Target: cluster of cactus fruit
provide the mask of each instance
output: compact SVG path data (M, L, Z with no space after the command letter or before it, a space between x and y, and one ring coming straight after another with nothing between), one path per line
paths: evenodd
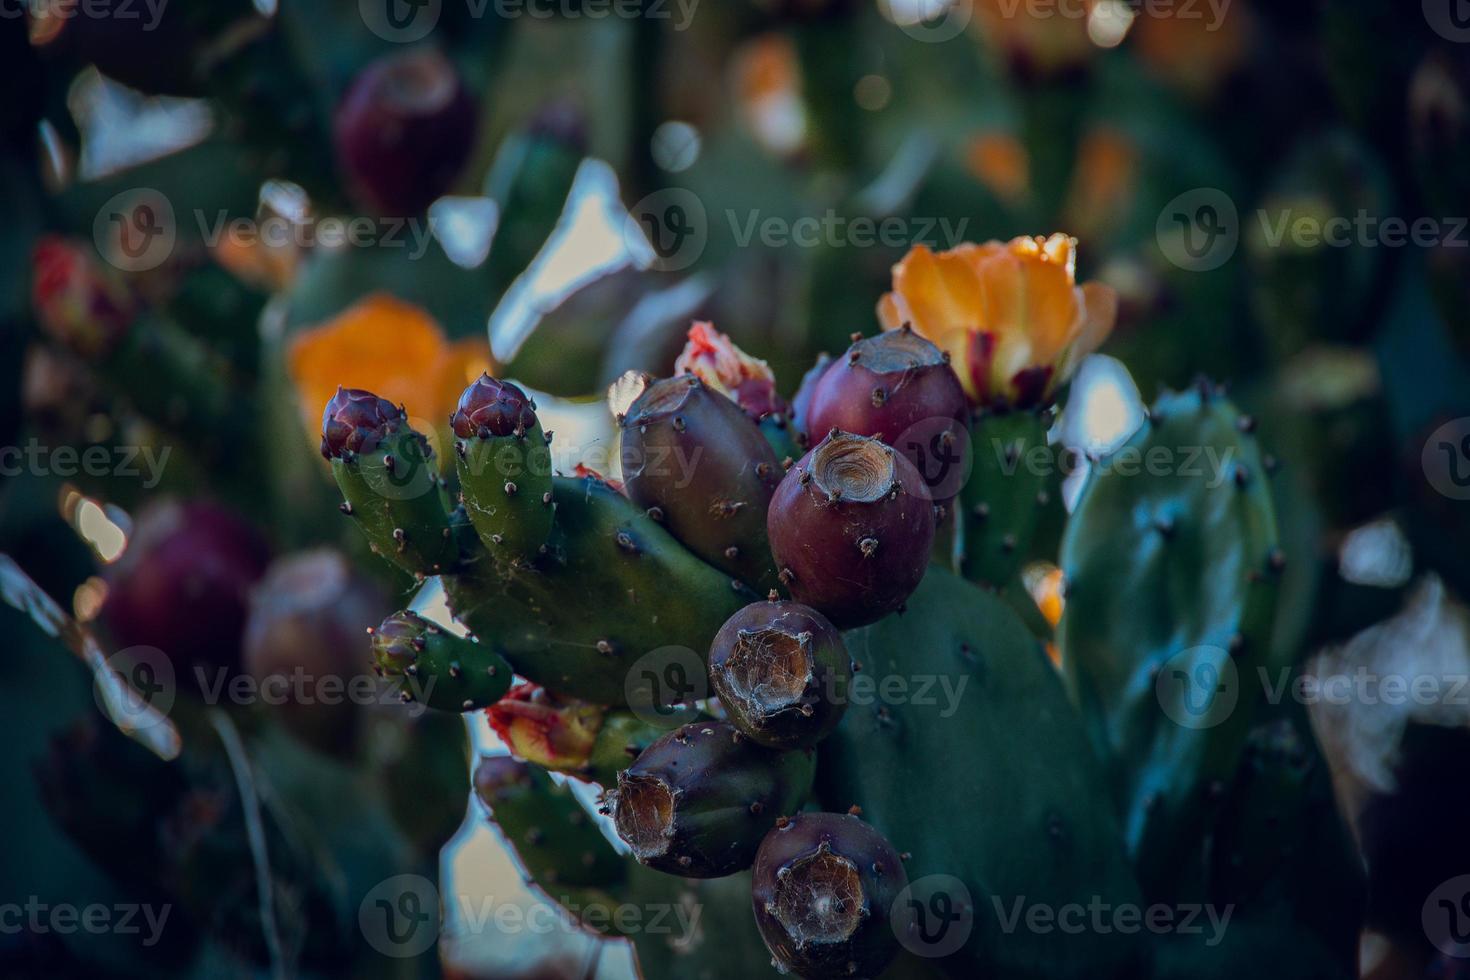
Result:
M1250 665L1272 663L1271 597L1281 566L1273 506L1252 427L1211 384L1162 398L1122 452L1208 450L1234 467L1231 480L1094 465L1059 546L1035 538L1039 512L1058 491L1053 471L1016 460L1047 446L1052 405L975 404L940 348L905 326L864 338L812 370L788 407L766 368L699 323L673 378L627 377L615 387L622 481L558 474L533 399L511 382L484 376L467 387L451 420L454 466L443 468L402 409L368 392L341 389L324 409L322 442L350 514L378 554L419 578L439 576L460 632L401 611L371 632L375 667L410 699L450 712L484 711L515 756L482 759L475 792L541 889L571 908L598 894L727 903L717 880L737 881L774 967L808 977L881 975L903 949L949 975L1166 975L1176 956L1118 936L1026 935L978 914L994 902L1126 902L1189 891L1175 873L1208 841L1251 730ZM1175 724L1161 672L1227 669L1226 659L1246 687L1226 724ZM1013 588L1025 559L1058 558L1068 584L1068 609L1055 636ZM906 886L937 876L954 883L946 900L969 925L962 941L937 947ZM595 783L625 859L590 814L543 769ZM645 971L700 952L697 942L675 952L634 934ZM913 690L920 684L957 694L943 712ZM692 667L639 687L644 665ZM889 691L890 680L913 681L906 696ZM1051 639L1060 645L1060 671L1046 653Z

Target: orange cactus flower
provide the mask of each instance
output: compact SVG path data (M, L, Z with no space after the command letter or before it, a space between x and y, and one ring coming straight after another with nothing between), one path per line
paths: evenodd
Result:
M576 700L556 698L535 684L521 683L512 688L500 701L486 709L489 724L515 756L551 770L575 774L587 768L604 716L604 708Z
M1069 379L1080 361L1103 343L1116 320L1117 298L1112 288L1092 281L1079 286L1075 280L1075 239L1058 233L1049 237L1019 237L1007 243L964 244L938 254L922 244L914 247L893 269L893 290L879 301L877 313L883 329L897 329L905 324L949 353L961 381L973 403L990 408L1040 408L1050 403L1057 389Z
M675 374L692 373L701 379L707 386L739 404L748 414L757 419L783 408L783 404L775 389L775 377L767 362L748 355L709 322L697 321L690 328L686 345L674 364Z
M299 407L307 433L317 433L322 407L340 386L365 389L404 407L411 419L431 440L447 438L448 420L466 386L493 367L486 339L472 338L450 343L438 324L426 311L381 292L366 297L331 320L304 331L292 339L287 354L287 369L299 396ZM441 463L447 461L447 453L438 452Z

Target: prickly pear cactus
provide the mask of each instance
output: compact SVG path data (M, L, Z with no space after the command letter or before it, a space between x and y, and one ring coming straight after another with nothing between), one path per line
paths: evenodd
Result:
M1266 471L1251 422L1207 382L1186 391L1161 396L1132 440L1096 464L1065 531L1060 558L1068 593L1059 633L1065 675L1098 755L1107 767L1129 851L1147 891L1169 894L1234 771L1261 688L1257 669L1278 666L1269 641L1278 577L1284 565Z
M1068 322L1047 344L1000 322L977 334L965 313L927 303L902 264L878 312L888 330L811 371L788 412L767 364L746 356L709 324L696 324L674 379L631 374L612 388L625 484L588 473L557 475L533 398L513 383L484 376L468 388L454 415L457 500L427 462L420 496L371 488L368 469L397 470L405 447L424 443L397 408L367 392L341 391L325 413L323 443L351 514L382 556L419 576L437 575L465 637L400 612L372 637L378 669L429 708L486 714L511 754L481 760L475 790L530 880L595 934L631 938L646 977L750 977L772 968L805 977L993 976L1016 977L1171 976L1214 949L1126 930L1037 928L1037 910L1139 907L1143 900L1264 893L1260 821L1278 820L1239 763L1260 689L1255 670L1279 664L1269 640L1281 555L1265 462L1249 420L1208 384L1160 398L1140 432L1092 468L1062 535L1060 565L1067 585L1058 648L1047 643L1059 600L1031 599L1022 570L1057 532L1033 537L1058 488L1047 429L1075 362L1105 335L1113 311L1103 287L1073 285L1072 242L1056 236L946 255L944 276L1033 275ZM677 939L611 921L597 911L633 901L690 915ZM693 656L682 685L643 701L635 668L670 647ZM1293 821L1304 819L1289 759L1255 755ZM1274 942L1295 901L1273 902L1250 925ZM778 429L807 451L779 461L768 436ZM584 808L563 780L595 785L599 812ZM955 480L929 464L968 449Z

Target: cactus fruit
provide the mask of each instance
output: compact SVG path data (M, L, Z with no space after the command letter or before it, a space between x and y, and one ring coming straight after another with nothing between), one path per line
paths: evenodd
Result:
M487 551L494 557L525 563L534 560L546 545L553 523L551 455L532 400L514 384L483 376L465 390L450 421L456 440L456 466L467 515Z
M933 344L906 327L854 342L844 356L835 361L816 383L805 410L807 430L822 433L835 429L877 438L899 450L915 464L937 503L946 503L959 488L956 480L947 479L954 470L951 462L968 448L966 422L969 412L966 394L943 352Z
M388 606L387 596L377 584L356 572L343 555L333 549L318 549L286 556L272 564L263 579L251 592L249 617L244 631L244 663L248 672L263 686L273 677L285 679L298 671L312 684L331 677L346 686L365 673L360 655L360 636L366 624L378 621ZM362 713L359 705L346 697L332 701L325 697L307 702L289 698L276 709L284 726L305 743L328 754L347 757L355 751Z
M649 746L628 769L619 774L616 789L610 796L611 811L618 834L641 863L662 872L692 878L722 877L750 867L763 836L780 817L797 811L811 787L815 758L809 751L777 752L754 743L727 722L695 722L668 733Z
M119 561L108 569L108 593L100 615L117 647L155 646L181 668L237 670L241 662L243 633L248 615L250 590L266 571L270 552L257 531L233 512L210 502L164 500L151 504L138 514L129 546Z
M428 441L409 425L404 410L368 391L340 388L323 410L321 454L331 462L334 475L345 499L340 509L359 523L373 551L418 577L451 571L458 562L458 550Z
M764 590L775 586L776 578L765 537L765 517L769 502L782 474L780 462L754 422L733 402L712 390L693 374L650 383L622 418L622 468L627 493L634 502L656 514L690 551L751 587Z
M376 629L369 628L374 663L380 675L398 681L401 699L406 703L419 702L437 710L466 712L487 707L499 700L510 688L513 678L512 668L489 647L473 639L455 636L411 611L401 611L391 615Z
M393 217L412 217L423 213L434 200L449 190L473 150L477 128L477 109L456 68L444 55L431 48L422 48L383 57L367 66L351 83L332 120L337 157L352 192L366 210Z
M518 673L555 693L606 705L625 705L629 672L637 658L671 644L705 650L722 623L750 598L748 593L733 587L730 579L690 554L655 521L602 480L587 476L579 478L554 478L555 527L547 555L532 568L497 569L484 562L468 564L463 572L444 579L450 605L457 617L512 664Z
M761 934L777 965L804 978L879 976L898 951L897 931L889 913L909 882L900 855L881 834L854 814L804 813L782 820L767 834L758 851L752 873L752 907Z
M1146 891L1167 888L1206 830L1220 797L1215 788L1233 777L1261 688L1257 670L1279 667L1269 642L1277 584L1284 564L1266 472L1250 421L1206 382L1194 389L1162 395L1138 433L1091 473L1064 534L1060 564L1066 579L1066 604L1058 635L1067 684L1085 719L1100 759L1107 759L1116 799L1121 803L1126 842Z
M777 600L773 594L771 601L749 605L728 620L711 645L708 663L711 683L733 725L759 744L778 749L811 748L837 725L847 707L847 686L851 678L851 663L840 633L818 611L797 603Z
M787 473L770 504L768 521L770 542L782 583L796 600L820 611L841 629L870 624L900 608L925 575L935 532L934 510L920 473L907 458L878 439L833 431Z
M811 447L810 405L817 385L832 362L831 356L823 351L818 357L814 364L804 375L790 404L790 420L797 437L797 443L805 449Z

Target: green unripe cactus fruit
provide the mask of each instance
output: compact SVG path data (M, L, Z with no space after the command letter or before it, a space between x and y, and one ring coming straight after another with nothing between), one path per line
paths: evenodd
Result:
M371 630L374 664L381 676L400 680L400 696L405 703L420 702L438 710L463 712L487 707L500 699L509 689L514 676L510 665L486 645L450 633L410 611L402 611L389 616L378 628Z
M374 551L417 577L453 571L458 562L458 546L451 531L450 519L427 439L411 427L403 410L367 391L340 388L324 409L321 451L330 462L344 500L341 509L358 522Z
M816 757L810 752L778 752L759 746L727 723L710 721L687 725L658 739L619 777L616 791L610 795L612 813L618 833L641 863L660 871L692 878L722 877L750 867L761 841L780 817L796 812L810 789Z
M484 375L466 389L450 422L456 437L456 465L467 515L488 552L497 559L526 563L537 558L550 536L553 522L552 473L550 449L535 412L535 404L517 386Z
M1066 530L1060 555L1068 596L1058 635L1068 688L1083 714L1099 758L1104 759L1122 812L1125 838L1142 884L1150 894L1164 894L1179 885L1179 871L1206 829L1224 784L1234 775L1260 689L1257 668L1275 666L1268 644L1275 594L1284 558L1279 548L1274 509L1252 423L1205 382L1193 390L1161 396L1144 425L1125 446L1096 464Z

